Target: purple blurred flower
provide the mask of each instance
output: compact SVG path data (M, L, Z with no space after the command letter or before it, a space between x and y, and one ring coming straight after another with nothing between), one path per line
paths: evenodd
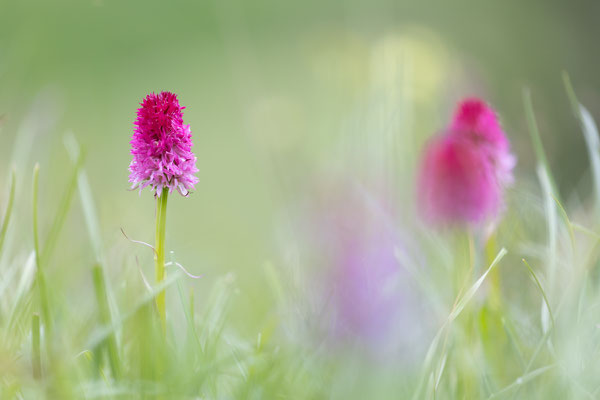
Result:
M434 138L426 147L418 181L418 191L419 205L424 215L429 221L437 223L479 223L497 215L502 205L503 187L513 182L512 170L515 164L515 158L510 152L510 145L496 118L494 111L479 99L469 99L460 103L448 130L441 136Z
M292 267L297 266L299 270L291 275L291 282L300 283L298 297L289 303L296 316L290 328L292 338L304 331L333 352L353 352L377 361L400 361L409 364L421 355L429 329L430 312L427 298L423 298L414 286L414 281L399 261L413 263L418 254L414 254L414 243L397 227L395 199L383 181L374 176L366 183L359 182L354 175L349 180L345 175L321 173L313 186L303 191L296 215L294 234L290 247L285 253ZM299 254L297 245L303 250Z
M340 237L339 248L335 255L333 278L338 331L349 333L364 338L377 341L388 336L397 323L398 312L401 304L400 294L398 285L399 265L394 256L394 241L392 235L384 229L378 232L362 232L358 230Z
M194 174L198 171L196 167L196 157L191 150L192 144L190 126L184 124L182 110L186 107L181 107L175 94L168 92L162 92L158 94L151 93L142 101L141 106L137 111L137 116L134 133L131 142L133 159L129 167L130 173L129 180L132 184L132 189L150 186L156 197L160 196L164 187L169 189L169 193L176 189L182 196L187 196L199 179Z
M401 270L394 254L398 241L391 215L379 196L374 196L363 189L355 186L339 186L334 184L335 188L316 211L319 235L318 240L323 248L326 262L330 267L325 280L335 323L332 328L336 336L362 339L369 347L385 348L390 344L388 340L397 330L401 316L406 317L408 302L407 293L400 285Z

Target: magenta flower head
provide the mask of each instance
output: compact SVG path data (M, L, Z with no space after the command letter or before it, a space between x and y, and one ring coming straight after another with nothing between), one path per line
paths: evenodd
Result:
M449 132L460 136L464 136L477 145L481 152L486 154L486 156L492 164L501 184L509 184L513 182L512 170L516 163L516 159L510 151L510 144L497 119L495 111L480 99L475 98L471 98L463 101L459 104L450 127Z
M515 164L515 158L510 152L510 145L498 122L494 111L482 101L478 99L469 99L460 103L451 124L444 134L433 139L426 147L418 181L418 192L419 204L426 219L433 223L454 224L476 224L495 217L502 207L503 188L513 181L512 170Z
M156 196L160 198L163 188L168 188L169 194L175 190L186 197L198 181L195 154L191 151L192 145L190 126L184 124L182 111L185 107L180 106L176 95L170 92L162 92L158 94L152 93L145 97L137 111L134 133L131 142L131 153L133 157L129 167L130 173L129 180L132 184L132 189L138 188L141 190L149 185Z

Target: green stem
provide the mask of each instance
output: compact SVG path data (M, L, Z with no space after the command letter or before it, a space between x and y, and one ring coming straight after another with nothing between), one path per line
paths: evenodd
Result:
M468 286L471 282L474 270L474 241L471 232L458 232L458 234L455 238L455 245L457 249L455 253L453 274L454 278L454 288L453 295L457 301L461 297Z
M165 278L165 239L166 217L168 193L168 189L164 188L161 195L157 199L156 221L155 256L156 283L161 283ZM166 308L165 291L163 290L156 296L156 302L161 324L162 332L166 334Z
M454 309L472 285L475 266L475 246L473 234L468 230L459 233L457 248L457 254L459 254L455 271L457 281L456 296ZM476 375L473 369L468 367L470 361L461 353L457 353L455 357L459 367L460 372L457 383L460 391L466 394L465 398L474 398L476 383ZM455 320L456 328L462 333L454 339L458 341L460 347L466 348L472 350L471 345L474 341L473 334L473 314L471 305L466 305L462 318Z
M490 272L490 286L489 301L490 305L493 310L500 310L502 304L501 281L499 269L495 269ZM489 238L485 245L485 250L486 264L489 265L494 259L497 252L497 248L496 235L494 232Z

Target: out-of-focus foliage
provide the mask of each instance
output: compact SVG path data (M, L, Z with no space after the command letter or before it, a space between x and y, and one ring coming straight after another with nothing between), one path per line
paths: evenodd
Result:
M0 398L130 398L135 395L168 398L596 398L600 392L598 356L598 244L597 181L598 140L593 121L600 116L600 85L597 79L598 4L537 1L523 3L459 1L449 5L394 1L151 1L2 1L0 19L0 209L4 217L0 231ZM476 94L493 104L518 156L517 182L508 194L505 215L495 232L438 232L422 224L416 212L414 179L424 143L444 126L457 99ZM129 142L138 103L149 91L177 92L192 130L200 182L189 198L170 197L167 225L167 272L168 334L162 338L153 310L154 288L151 250L127 239L153 242L155 201L149 192L128 191ZM576 90L565 93L560 71L569 70ZM37 202L32 189L34 163L40 164ZM538 123L540 141L529 139L532 121ZM523 87L530 88L532 103L522 104ZM174 266L177 262L202 279L193 279Z

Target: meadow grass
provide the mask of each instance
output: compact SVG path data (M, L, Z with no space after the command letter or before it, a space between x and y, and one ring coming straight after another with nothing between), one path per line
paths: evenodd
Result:
M371 352L358 341L339 344L319 334L318 317L306 310L311 299L310 281L302 278L304 263L289 268L273 260L265 263L262 272L272 293L272 313L255 337L236 330L231 323L231 299L238 293L234 276L227 273L211 281L210 292L201 294L201 303L187 271L174 269L153 286L143 276L115 276L101 232L94 196L86 173L83 154L73 134L65 135L65 147L73 168L65 177L63 195L54 211L39 201L41 179L45 179L43 166L35 165L31 183L27 171L11 171L2 205L4 212L0 229L0 399L149 399L323 399L409 398L418 399L590 399L600 398L600 298L598 264L600 253L600 137L591 115L579 102L566 74L565 89L586 140L591 167L593 205L583 204L558 193L535 115L531 92L524 92L524 108L538 166L538 186L517 186L511 192L504 220L486 243L473 234L432 232L415 222L412 235L418 251L396 248L396 260L426 306L417 321L401 326L399 332L422 331L416 355L399 350L386 355ZM68 215L84 222L94 262L82 267L88 276L89 298L85 315L70 315L68 305L82 299L65 297L59 291L61 274L50 273L54 253L70 251L60 239ZM23 252L15 221L16 211L30 210L32 246ZM166 248L160 248L163 265L179 265L173 258L165 260ZM31 187L16 201L16 187ZM39 228L41 220L49 227L43 236ZM52 271L70 266L56 264ZM132 240L131 246L137 250L139 242ZM80 208L73 208L77 196Z

